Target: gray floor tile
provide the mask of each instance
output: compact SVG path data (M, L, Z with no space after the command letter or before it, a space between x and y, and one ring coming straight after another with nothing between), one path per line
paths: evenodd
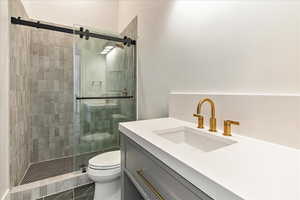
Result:
M74 200L93 200L94 197L95 185L93 182L92 184L90 184L76 188L75 189L74 193L75 197L74 195Z
M44 200L73 200L73 190L70 190L63 192L53 195L49 196L44 198Z

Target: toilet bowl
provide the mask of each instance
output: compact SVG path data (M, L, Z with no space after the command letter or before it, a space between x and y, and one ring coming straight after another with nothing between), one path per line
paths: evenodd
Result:
M121 172L120 161L121 160L120 155L120 151L113 151L98 155L89 160L88 173L89 178L95 182L95 191L94 200L121 200L121 189L120 176Z

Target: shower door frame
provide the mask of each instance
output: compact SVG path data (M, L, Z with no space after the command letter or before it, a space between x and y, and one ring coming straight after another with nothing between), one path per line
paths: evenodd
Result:
M136 40L131 40L134 41L131 45L125 45L125 48L132 48L133 63L134 71L133 69L134 79L134 94L130 96L116 96L94 97L89 97L81 96L82 91L81 90L82 78L81 67L81 56L76 44L78 38L74 37L73 42L73 50L74 60L73 58L74 64L73 62L74 86L74 112L73 117L74 125L73 123L74 131L73 129L74 134L73 143L74 148L73 149L73 171L77 171L79 166L76 166L76 158L85 154L91 154L95 152L90 152L78 153L76 147L77 142L81 134L80 113L81 100L106 99L110 100L119 99L132 99L135 103L135 116L134 120L138 120L138 100L137 96L138 92L138 82L137 51L137 47ZM81 165L79 170L85 173L87 165ZM106 39L101 39L104 40Z

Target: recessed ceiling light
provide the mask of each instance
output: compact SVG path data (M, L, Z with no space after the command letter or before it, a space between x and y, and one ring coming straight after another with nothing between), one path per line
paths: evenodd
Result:
M104 55L108 53L113 49L114 49L114 46L110 45L109 45L105 47L100 54Z

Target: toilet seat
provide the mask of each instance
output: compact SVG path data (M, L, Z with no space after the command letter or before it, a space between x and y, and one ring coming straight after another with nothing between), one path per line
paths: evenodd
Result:
M101 154L96 156L89 160L89 168L95 170L106 170L120 168L121 157L120 154L121 154L119 150L115 151L113 151Z

